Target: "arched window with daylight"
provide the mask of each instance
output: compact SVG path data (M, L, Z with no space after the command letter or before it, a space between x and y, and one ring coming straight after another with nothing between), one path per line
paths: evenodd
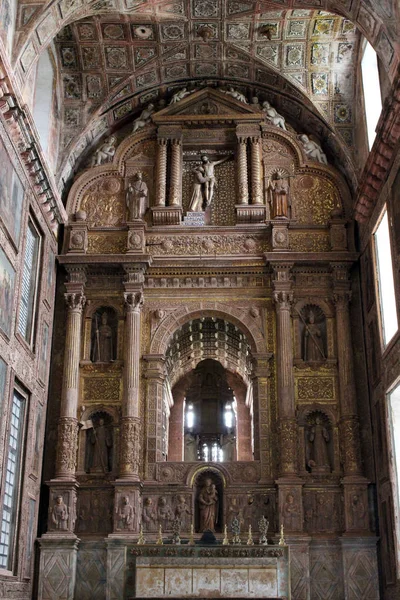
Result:
M381 90L378 65L378 60L376 52L366 39L361 62L362 79L363 83L364 99L365 113L367 128L367 133L369 149L371 149L376 136L376 127L379 120L382 108Z

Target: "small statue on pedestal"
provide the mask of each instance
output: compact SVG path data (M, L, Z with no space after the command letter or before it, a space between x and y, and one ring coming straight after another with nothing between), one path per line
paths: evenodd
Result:
M284 176L279 170L271 179L268 179L266 187L268 194L268 199L271 209L271 219L289 219L290 201L290 189L289 178Z
M139 170L135 175L134 183L129 183L126 193L126 204L128 209L129 221L141 220L146 211L148 198L148 186L143 180L143 175Z

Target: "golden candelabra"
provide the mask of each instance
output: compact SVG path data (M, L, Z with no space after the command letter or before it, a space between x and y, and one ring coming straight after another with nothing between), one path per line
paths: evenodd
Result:
M141 524L140 528L139 535L137 543L139 545L144 545L146 542L145 537L144 539L143 528Z
M222 543L222 545L229 545L229 542L227 530L227 526L225 523L224 530L224 537Z
M248 534L247 545L254 545L254 543L252 535L252 527L250 524L249 527Z
M162 530L161 524L160 523L159 528L158 537L156 543L158 545L163 545Z

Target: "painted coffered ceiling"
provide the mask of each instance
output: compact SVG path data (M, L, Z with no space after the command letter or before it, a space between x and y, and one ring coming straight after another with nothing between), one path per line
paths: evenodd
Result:
M356 67L362 30L381 54L389 72L397 61L394 44L390 41L396 22L391 0L375 3L371 1L345 0L334 2L327 0L282 0L273 2L242 0L99 0L95 1L61 0L57 3L20 5L20 24L15 51L17 70L22 81L26 81L42 48L54 41L61 81L62 119L58 172L64 180L79 161L105 132L133 119L148 102L168 101L173 91L187 85L235 85L250 101L253 95L268 99L286 118L296 131L314 131L323 140L337 136L332 153L342 146L340 162L347 168L351 162L354 137ZM327 8L338 12L333 15Z

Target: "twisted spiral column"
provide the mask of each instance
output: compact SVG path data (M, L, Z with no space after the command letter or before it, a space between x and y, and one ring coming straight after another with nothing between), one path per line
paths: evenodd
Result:
M261 185L261 161L260 138L258 137L251 137L251 170L252 192L252 204L258 205L263 203L263 199Z
M171 172L170 185L169 206L181 206L181 191L182 169L182 144L180 139L173 139L171 142Z
M166 188L167 166L167 139L161 137L158 141L157 164L157 180L156 203L157 206L165 206L166 202Z
M239 205L247 205L249 202L248 180L247 171L248 167L247 162L247 137L238 137L238 172L239 194Z

